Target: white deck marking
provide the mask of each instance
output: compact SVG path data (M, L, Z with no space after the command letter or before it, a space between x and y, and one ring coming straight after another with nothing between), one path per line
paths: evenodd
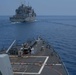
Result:
M39 73L35 73L23 72L12 72L15 74L30 74L30 75L34 74L38 74Z
M38 73L38 74L42 74L41 73L43 69L46 64L46 63L48 60L49 56L47 56L39 72Z
M51 64L53 65L57 65L58 66L63 64Z
M50 57L48 56L23 56L23 58L30 57Z
M28 65L27 64L25 70L22 75L24 74L27 69Z
M7 54L8 52L16 41L15 39L6 51Z
M41 74L41 73L45 65L46 65L46 63L48 61L49 56L23 56L25 59L26 57L36 57L37 58L38 57L38 58L46 58L44 62L42 65L38 73L35 72L25 72L27 70L27 68L25 70L24 72L13 72L14 74L22 74L23 75L23 74L29 74L32 75L32 74ZM16 64L18 64L17 62ZM25 64L25 63L24 64ZM28 66L27 67L28 67Z

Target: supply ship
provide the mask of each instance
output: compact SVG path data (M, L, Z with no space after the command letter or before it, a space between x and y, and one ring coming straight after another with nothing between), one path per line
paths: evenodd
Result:
M36 13L35 13L33 8L30 6L29 5L27 6L23 4L20 5L22 6L20 6L15 10L16 14L14 16L10 17L10 21L13 22L31 22L35 21L36 15Z
M57 53L53 48L52 46L47 43L47 42L42 39L43 38L38 37L37 39L30 41L25 42L22 44L17 44L15 39L12 44L11 43L10 47L5 51L2 52L6 54L7 55L3 55L1 51L0 59L0 62L2 62L0 65L0 69L1 75L69 75L67 70L59 55ZM2 57L6 58L4 57L8 56L9 60L4 59L4 60L2 59L1 61L1 59ZM4 63L5 63L4 68L1 67L3 63ZM7 65L11 64L10 65L10 66ZM7 67L5 66L6 64L7 66ZM5 73L8 72L8 74ZM2 61L3 60L3 62Z

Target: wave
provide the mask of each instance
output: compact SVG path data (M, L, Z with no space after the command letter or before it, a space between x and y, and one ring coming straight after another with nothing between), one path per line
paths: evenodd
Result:
M22 22L11 22L11 24L17 24Z
M43 19L43 20L38 21L41 22L42 22L55 24L61 25L68 26L76 27L76 25L63 23L61 22L49 21L47 19ZM52 20L52 19L51 18L51 20Z

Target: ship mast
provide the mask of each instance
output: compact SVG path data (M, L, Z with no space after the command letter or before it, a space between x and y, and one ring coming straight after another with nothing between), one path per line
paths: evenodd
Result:
M20 0L20 4L22 5L23 3L25 6L26 2L25 0Z

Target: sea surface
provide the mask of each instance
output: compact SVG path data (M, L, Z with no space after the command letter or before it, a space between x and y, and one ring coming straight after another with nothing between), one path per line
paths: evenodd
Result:
M44 39L50 44L54 47L55 51L59 53L57 54L59 54L67 69L69 73L69 75L76 75L76 16L37 16L36 20L35 22L27 23L11 23L9 19L9 16L0 16L0 50L5 48L7 49L13 41L13 40L17 40L19 43L23 43L27 41L28 40L34 39L38 36L40 36Z

